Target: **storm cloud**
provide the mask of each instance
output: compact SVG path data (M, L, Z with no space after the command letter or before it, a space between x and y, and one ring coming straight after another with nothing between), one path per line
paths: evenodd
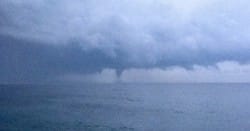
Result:
M122 1L110 0L101 1L93 0L73 0L69 1L65 0L58 1L54 0L0 0L0 77L1 83L24 82L36 82L47 79L60 78L77 78L74 74L88 76L83 78L89 80L95 74L102 74L111 75L107 71L115 72L117 76L123 78L126 73L135 70L164 70L170 67L179 67L189 71L195 71L195 64L204 68L211 67L215 67L219 63L226 61L233 61L241 65L248 64L250 59L250 28L249 24L250 4L247 0L232 1L234 0L188 0L184 1L178 0L120 0Z

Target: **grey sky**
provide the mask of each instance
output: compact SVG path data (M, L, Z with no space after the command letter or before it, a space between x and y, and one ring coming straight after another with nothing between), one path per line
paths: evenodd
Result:
M91 0L62 0L58 1L54 0L0 0L0 43L0 83L25 82L35 82L42 81L46 79L65 78L74 74L84 76L99 73L111 69L121 75L124 70L128 71L132 69L141 70L146 70L165 69L171 67L178 67L189 70L195 71L194 66L198 65L205 68L227 61L233 61L240 65L247 65L250 59L250 28L249 23L250 17L250 3L246 0L188 0L184 1L180 0L107 0L103 1Z

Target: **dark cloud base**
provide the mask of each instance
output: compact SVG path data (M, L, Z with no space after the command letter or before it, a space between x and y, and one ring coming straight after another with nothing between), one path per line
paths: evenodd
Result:
M77 72L80 73L90 73L99 71L103 68L108 67L112 67L112 65L115 65L112 60L105 55L100 51L96 50L84 52L77 44L73 44L62 46L56 46L47 44L43 44L28 42L21 40L14 39L7 37L1 37L0 40L1 44L0 45L0 81L9 83L16 82L35 82L47 79L49 79L54 76Z
M37 83L46 81L51 80L57 76L74 73L83 74L100 72L104 69L109 68L117 70L118 76L124 69L133 68L163 68L176 65L187 68L187 69L191 69L194 64L203 66L212 65L220 61L233 60L242 63L248 62L250 58L247 50L236 51L238 50L230 51L231 50L220 52L210 52L206 50L192 51L188 51L188 50L184 52L176 51L176 53L163 56L160 60L155 63L147 63L142 60L138 64L138 62L129 61L129 55L121 50L116 50L116 56L111 56L103 51L98 49L86 50L82 49L80 45L75 43L62 45L56 45L36 43L32 42L5 36L0 36L0 83Z

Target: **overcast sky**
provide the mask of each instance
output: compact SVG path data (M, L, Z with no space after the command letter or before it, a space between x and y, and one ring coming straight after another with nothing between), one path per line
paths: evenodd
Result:
M183 82L250 82L250 2L246 0L142 0L33 0L0 0L0 83L27 83L54 82L66 81L73 82L126 82L130 83L137 82L172 82L176 83Z

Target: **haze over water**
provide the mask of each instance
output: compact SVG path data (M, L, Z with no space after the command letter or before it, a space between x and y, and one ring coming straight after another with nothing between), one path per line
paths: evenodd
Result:
M63 86L55 85L0 85L0 131L15 131L19 130L28 131L62 130L101 131L224 131L245 131L250 129L250 84L87 84L83 85L67 85Z

